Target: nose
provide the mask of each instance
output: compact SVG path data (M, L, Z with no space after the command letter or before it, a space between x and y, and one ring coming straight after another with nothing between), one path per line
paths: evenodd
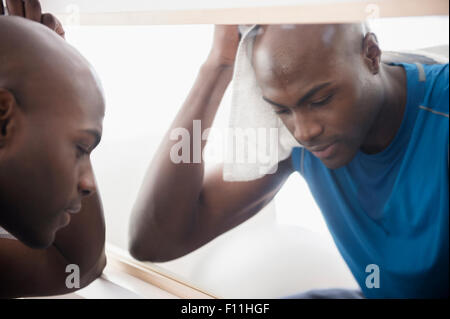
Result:
M319 121L312 116L307 116L304 114L296 114L294 119L295 123L294 136L298 142L304 145L309 145L313 144L315 139L323 133L323 126L319 122Z
M92 195L96 190L96 185L93 170L90 161L87 161L87 162L81 171L80 179L79 180L78 189L82 196L85 197Z

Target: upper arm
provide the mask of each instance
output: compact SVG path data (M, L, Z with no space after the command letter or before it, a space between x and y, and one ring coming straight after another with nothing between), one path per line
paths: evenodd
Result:
M223 165L216 167L206 174L200 196L196 221L196 226L191 234L196 237L195 246L200 246L247 220L258 212L273 199L284 183L293 171L291 160L291 156L289 158L279 163L277 171L273 174L269 174L257 180L242 182L230 182L224 181L222 176L223 170Z
M60 294L65 292L65 279L67 275L65 269L68 263L65 259L57 250L53 245L44 250L32 249L17 240L7 239L0 239L0 298L11 298L29 296L47 295Z
M66 267L70 264L78 265L80 272L80 288L87 285L100 275L106 263L106 259L104 251L105 229L102 210L99 196L95 194L83 199L83 208L79 213L73 216L70 224L56 233L55 242L49 247L45 249L33 249L16 240L0 238L0 297L9 298L31 296L42 296L69 293L75 290L66 287L66 278L71 274L66 272Z

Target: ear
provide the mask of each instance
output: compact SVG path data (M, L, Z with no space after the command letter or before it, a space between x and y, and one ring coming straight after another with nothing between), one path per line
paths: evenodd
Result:
M379 47L377 38L374 33L368 32L364 38L363 43L363 57L365 61L368 68L372 74L378 74L380 69L381 55L381 50Z
M14 96L10 91L6 89L0 88L0 148L4 147L7 141L11 138L12 134L12 127L11 123L16 109L17 109L17 105L16 100Z

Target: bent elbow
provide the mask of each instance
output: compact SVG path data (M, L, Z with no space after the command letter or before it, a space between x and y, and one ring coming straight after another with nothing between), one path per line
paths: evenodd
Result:
M182 256L185 255L190 241L183 238L178 233L163 227L157 226L159 227L153 226L151 229L142 227L142 223L140 224L137 219L132 219L129 227L128 238L128 251L132 257L139 261L146 262L167 262Z
M129 241L129 245L128 249L131 256L137 260L143 262L167 262L182 256L183 254L168 246L167 244L163 245L147 245L148 241L143 241L136 239Z
M80 289L86 287L101 276L107 264L107 259L105 253L103 252L96 263L91 269L86 272L82 274L81 283Z
M129 244L128 249L131 256L135 259L139 261L146 262L146 261L153 262L157 262L158 258L155 258L154 254L151 251L148 247L145 247L139 239L133 239L129 241Z
M154 246L155 238L152 238L152 236L149 236L149 232L143 232L139 227L133 226L137 224L136 222L131 222L129 230L128 251L133 258L139 261L145 262L147 261L151 262L155 262L159 261L155 253L160 253L162 248L163 247L155 248Z

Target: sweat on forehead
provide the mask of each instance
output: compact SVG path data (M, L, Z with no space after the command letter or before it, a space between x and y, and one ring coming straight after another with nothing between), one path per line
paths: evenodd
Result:
M19 105L24 108L45 107L53 103L35 103L37 97L42 98L64 98L68 99L80 96L87 88L91 91L101 91L100 86L89 64L81 55L54 32L42 25L19 17L3 16L0 20L0 87L10 90L15 96Z
M363 40L368 28L363 24L332 24L300 25L266 25L260 26L258 32L255 32L255 38L252 61L255 69L260 78L268 76L285 78L303 66L312 62L334 60L344 57L350 57L354 53L361 53Z

